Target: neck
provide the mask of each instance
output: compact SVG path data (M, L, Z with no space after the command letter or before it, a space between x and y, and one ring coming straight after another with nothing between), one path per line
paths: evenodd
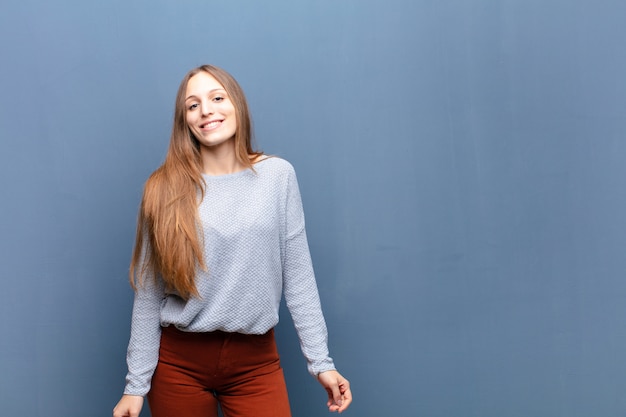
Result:
M227 146L206 147L202 147L201 152L203 167L203 173L216 176L230 174L243 170L247 167L237 160L233 141L230 141L221 145L225 145Z

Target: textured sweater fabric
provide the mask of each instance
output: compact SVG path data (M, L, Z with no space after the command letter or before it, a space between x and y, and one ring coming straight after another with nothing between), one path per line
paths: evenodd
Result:
M130 338L127 355L128 370L125 394L146 395L150 388L150 382L158 361L161 327L172 325L183 331L196 332L222 331L249 334L264 334L278 323L280 299L283 294L297 331L302 351L308 363L308 370L312 374L335 369L327 347L327 331L321 308L306 236L303 210L295 172L288 162L275 156L256 163L253 171L249 169L232 174L217 176L203 175L206 185L205 195L199 206L199 214L204 242L204 254L207 271L197 270L196 285L200 295L186 301L174 294L167 294L161 281L148 276L135 293Z

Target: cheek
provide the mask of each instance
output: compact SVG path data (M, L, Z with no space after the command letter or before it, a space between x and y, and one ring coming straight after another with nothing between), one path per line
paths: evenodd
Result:
M188 114L187 114L185 119L186 123L189 128L193 128L192 127L194 123L195 117L192 116L194 115Z

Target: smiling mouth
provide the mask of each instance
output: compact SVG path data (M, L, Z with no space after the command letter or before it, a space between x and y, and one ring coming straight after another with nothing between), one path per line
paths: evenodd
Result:
M201 129L211 130L216 128L220 126L222 122L221 120L214 120L216 121L211 121L201 125L200 126Z

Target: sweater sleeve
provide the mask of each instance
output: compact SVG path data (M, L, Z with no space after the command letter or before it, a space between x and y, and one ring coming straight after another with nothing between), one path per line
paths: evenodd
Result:
M128 372L126 380L125 394L144 396L148 393L152 376L156 368L159 354L161 330L160 323L160 308L164 295L162 281L156 282L151 274L146 274L143 281L138 287L135 293L131 325L131 333L127 353Z
M287 190L285 202L285 213L283 263L283 284L286 303L291 315L299 338L301 349L307 361L309 374L316 375L322 372L335 369L333 361L329 356L327 330L322 311L306 235L303 209L295 172L291 169L288 174Z

